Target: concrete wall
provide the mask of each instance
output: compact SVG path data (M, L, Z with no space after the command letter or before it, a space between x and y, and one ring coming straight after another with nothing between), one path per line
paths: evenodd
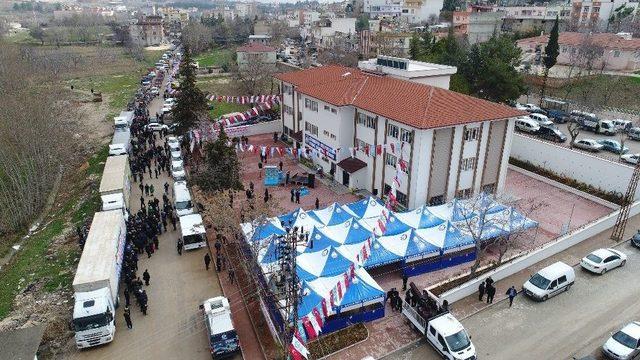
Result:
M612 228L615 224L619 211L617 210L608 215L594 221L572 231L558 238L552 242L545 244L537 249L531 251L526 255L516 258L509 262L504 264L499 267L476 278L444 293L440 297L441 300L447 300L452 303L468 296L476 293L479 283L483 281L490 276L496 281L503 279L529 267L543 260L604 231ZM640 213L640 202L636 202L631 207L629 214L630 217Z
M633 172L633 167L621 163L612 161L580 151L573 150L569 148L519 134L514 134L511 152L511 156L522 161L526 161L560 175L565 176L606 191L615 191L624 195ZM639 199L639 194L636 190L635 200Z

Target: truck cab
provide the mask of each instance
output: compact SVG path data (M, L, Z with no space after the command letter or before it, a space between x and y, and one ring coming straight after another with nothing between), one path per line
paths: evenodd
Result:
M449 313L444 313L432 319L428 322L428 328L426 334L427 339L432 346L446 359L453 360L467 360L476 359L475 352L475 348L471 341L469 336L463 326L454 316Z
M75 339L77 347L80 349L108 343L114 340L115 332L115 323L114 319L115 309L115 305L112 301L110 292L108 288L101 288L94 291L75 293L75 300L73 314L73 325L75 332Z
M204 315L204 320L206 325L210 348L211 358L217 358L229 356L240 350L238 337L232 321L230 306L227 298L220 296L206 300L200 307L203 311Z

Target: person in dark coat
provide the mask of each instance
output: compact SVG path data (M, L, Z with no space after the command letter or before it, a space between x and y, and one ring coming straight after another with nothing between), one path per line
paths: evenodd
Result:
M491 284L486 288L487 296L487 304L492 304L496 291L496 287Z
M483 302L483 298L485 293L485 283L484 281L480 283L478 289L479 301Z
M150 279L150 275L147 269L146 268L143 274L143 279L144 281L146 286L149 286Z
M319 208L319 200L316 196L315 203L315 209L318 210Z
M216 271L219 272L221 271L221 265L222 267L221 258L220 254L217 254L216 259Z
M205 266L207 271L209 270L209 266L211 262L211 258L208 252L204 257Z
M407 285L408 277L406 274L403 274L402 278L402 282L403 286L402 287L402 291L405 291L407 289Z
M128 305L126 306L125 306L123 315L128 329L132 329L132 323L130 315L130 310Z
M281 160L279 163L279 170L282 171L283 169L283 163Z
M290 191L291 196L290 201L293 203L295 199L295 190L292 188Z
M507 290L506 295L508 296L509 300L509 307L511 307L514 299L517 295L517 291L514 286L512 286Z
M148 298L145 290L142 290L140 298L140 303L141 311L146 317L147 313Z
M300 191L298 188L295 192L295 199L297 204L300 204Z
M178 239L177 244L177 251L179 255L182 255L183 245L183 243L181 239Z
M215 251L216 249L216 254L218 254L220 252L222 244L221 243L219 239L216 239L216 241L214 245Z
M126 286L124 290L125 304L125 310L130 304L130 295L129 290ZM129 284L131 280L132 279L129 279Z

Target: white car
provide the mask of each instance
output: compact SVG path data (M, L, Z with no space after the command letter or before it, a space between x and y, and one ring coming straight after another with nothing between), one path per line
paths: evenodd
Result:
M529 133L535 133L539 131L540 129L540 125L534 120L528 116L521 116L523 117L518 117L515 122L515 127L517 130Z
M159 94L159 90L158 88L154 86L154 88L153 86L150 90L150 93L154 95L158 95Z
M620 330L612 334L612 335L605 343L602 348L605 356L612 359L619 360L630 360L640 354L640 322L634 321L625 326Z
M165 99L163 106L166 107L172 108L175 104L176 100L175 98L169 98Z
M637 154L625 154L621 156L621 159L625 162L632 164L637 164L639 159L640 159L640 154L636 153Z
M171 151L171 157L172 161L182 161L182 155L180 151Z
M171 166L171 172L172 176L175 181L181 181L186 179L186 174L183 161L179 160L181 161L172 161Z
M546 116L541 114L535 113L531 113L528 117L536 121L541 126L552 126L555 124Z
M162 111L163 114L167 114L172 111L172 106L163 106Z
M172 149L175 149L180 150L180 141L178 137L173 136L169 136L167 139L167 142L172 151L176 151Z
M617 250L609 248L602 248L592 252L585 257L581 259L580 264L583 268L594 273L603 274L617 267L621 267L626 264L627 256L623 253Z
M168 125L159 123L157 122L150 122L150 123L146 125L146 129L153 131L157 131L166 130L168 131Z
M593 139L582 139L577 141L572 145L578 148L594 152L598 152L598 151L602 150L603 146Z

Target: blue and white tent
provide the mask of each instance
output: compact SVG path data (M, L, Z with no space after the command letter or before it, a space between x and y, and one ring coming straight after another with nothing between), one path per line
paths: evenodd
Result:
M348 213L355 217L359 219L370 218L376 218L380 216L382 211L385 205L377 198L370 196L370 197L348 204L342 206Z
M362 225L359 220L352 218L340 224L329 226L322 230L329 235L330 233L334 240L344 245L361 243L371 236L371 231Z
M315 210L307 212L313 219L320 223L324 225L335 225L347 221L353 217L347 212L337 203L334 203L329 206L323 209Z
M298 317L301 318L311 313L316 306L321 303L323 297L314 290L306 281L302 281L300 286L301 290L301 296L298 307Z
M403 259L403 256L398 253L386 248L385 245L380 242L378 237L377 239L372 240L370 254L366 261L364 261L363 266L368 269L400 261Z
M341 245L338 241L334 240L333 236L329 236L320 228L314 227L309 236L306 246L298 247L299 252L309 253L321 251L327 248L332 247L337 247Z
M282 227L279 222L276 217L276 219L271 219L262 224L254 225L251 223L245 223L241 225L243 231L246 239L251 239L249 240L255 241L264 239L273 235L280 236L278 235L283 235L287 232Z
M422 258L439 255L440 248L415 236L414 229L410 229L402 233L394 235L379 237L377 240L384 248L398 255L403 259L412 259L416 260Z
M346 257L334 247L328 247L321 251L300 254L297 258L298 275L301 280L312 280L316 278L330 276L345 272L353 262Z
M447 221L439 225L429 228L419 229L415 230L415 235L441 249L442 253L446 253L458 251L473 247L475 246L475 242L472 236L466 236L451 223Z
M385 294L383 290L379 285L368 273L365 269L360 267L356 269L355 276L352 280L349 287L344 295L339 305L340 311L343 312L381 302L383 302Z
M282 227L286 227L293 224L293 223L297 217L297 216L300 211L305 211L301 208L299 208L291 212L278 216L277 219L283 224Z
M415 229L427 228L435 226L440 224L445 221L432 213L427 206L422 206L418 208L414 210L405 212L397 213L393 213L400 221Z

